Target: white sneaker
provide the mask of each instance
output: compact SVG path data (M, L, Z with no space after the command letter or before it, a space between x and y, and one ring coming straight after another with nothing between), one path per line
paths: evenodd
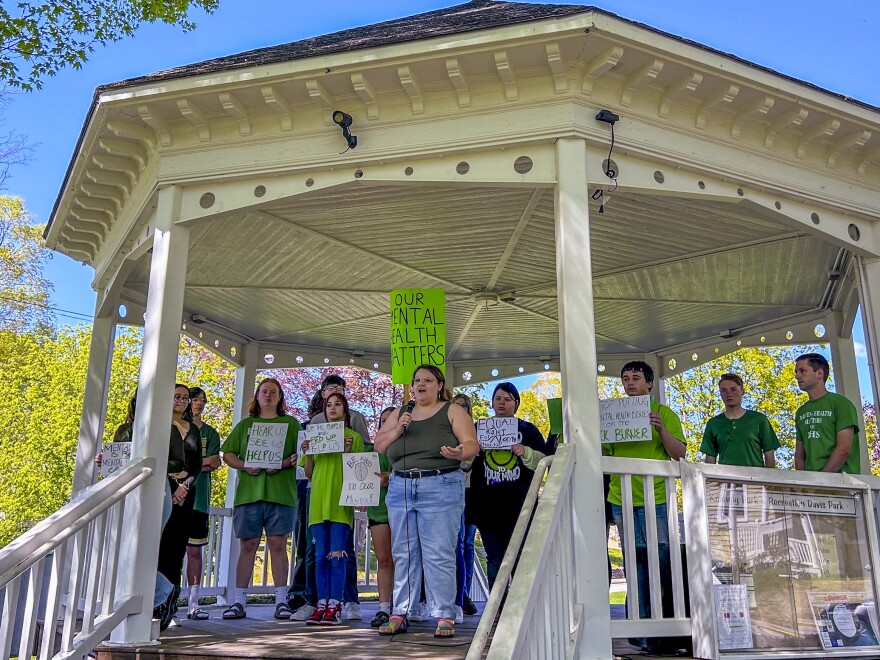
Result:
M464 619L463 611L461 606L455 605L455 615L454 620L456 624L462 624Z
M307 604L302 606L293 612L290 616L290 620L297 621L306 621L313 615L316 610L317 609L313 606Z
M360 608L359 603L353 602L349 602L344 604L343 609L343 618L346 620L361 620L362 618L361 612Z
M427 603L420 602L415 610L409 618L412 621L420 622L428 619L429 615Z

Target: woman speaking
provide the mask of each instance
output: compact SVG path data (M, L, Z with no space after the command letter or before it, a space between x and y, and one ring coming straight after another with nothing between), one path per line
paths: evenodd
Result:
M435 366L422 365L416 369L412 381L413 400L389 419L376 436L375 450L386 454L392 463L392 472L386 497L392 536L392 552L395 566L394 607L390 620L379 628L380 635L406 632L410 614L417 605L423 570L428 598L435 608L431 615L437 618L436 637L452 637L454 633L456 582L455 550L464 506L464 482L459 462L473 458L479 451L472 419L459 406L451 405L442 372Z

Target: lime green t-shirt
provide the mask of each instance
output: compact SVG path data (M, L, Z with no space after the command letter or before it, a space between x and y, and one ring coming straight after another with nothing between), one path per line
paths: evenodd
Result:
M195 493L194 510L204 513L209 513L212 475L210 472L201 472L195 482ZM203 423L200 429L200 439L201 455L203 459L212 456L217 456L220 450L221 440L218 432L210 425Z
M271 474L262 469L258 475L252 475L239 469L239 479L234 502L235 506L263 501L295 507L297 501L296 492L296 469L290 468ZM302 427L297 420L290 416L281 416L269 419L254 417L245 418L237 424L221 447L222 452L233 454L241 458L247 449L248 433L254 423L268 423L287 424L283 458L287 458L295 453L297 436Z
M328 453L313 455L314 464L311 480L311 490L309 504L309 526L327 521L353 525L354 511L352 507L346 507L339 504L343 482L343 472L342 453ZM364 444L360 434L345 427L345 437L351 437L352 441L350 453L364 452ZM301 465L305 465L306 455L300 458Z
M610 443L603 446L609 456L644 459L665 460L670 460L657 429L652 427L651 440L627 442ZM659 413L664 426L677 439L686 442L682 426L678 417L671 409L652 398L650 406L651 412ZM621 505L621 475L611 475L611 479L608 500L611 504ZM644 506L643 477L632 476L632 497L634 506ZM661 504L666 502L665 480L661 478L654 478L655 504Z
M387 507L385 500L387 493L387 485L380 488L380 497L379 504L367 509L368 519L373 522L387 524L389 521ZM392 467L391 460L383 453L379 453L380 472L392 472ZM376 451L373 444L370 443L365 446L365 451L370 452Z
M858 417L855 405L847 398L833 392L829 392L817 399L808 401L797 409L795 423L797 440L803 444L805 460L804 466L807 471L821 471L837 444L837 432L851 427L855 428L850 453L840 472L852 474L860 474L860 461Z
M769 420L763 413L747 410L739 419L730 419L723 413L711 418L706 425L700 451L709 456L716 457L719 464L742 466L764 467L764 453L779 448L780 444Z

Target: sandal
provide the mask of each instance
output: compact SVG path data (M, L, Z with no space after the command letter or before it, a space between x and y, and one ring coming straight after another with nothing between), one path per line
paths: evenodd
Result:
M292 611L286 602L276 604L275 614L274 615L276 619L282 620L289 620L293 612Z
M389 618L388 622L381 625L378 630L380 635L393 635L399 633L403 633L407 632L408 626L408 620L405 616L399 615L393 615Z
M235 603L226 609L222 614L222 618L227 620L240 619L246 618L247 614L243 606L239 603Z
M197 607L187 613L187 619L192 620L209 620L209 613L205 610L201 608Z
M434 638L449 638L454 636L454 627L455 623L453 619L447 618L442 618L437 620L437 626L434 633Z

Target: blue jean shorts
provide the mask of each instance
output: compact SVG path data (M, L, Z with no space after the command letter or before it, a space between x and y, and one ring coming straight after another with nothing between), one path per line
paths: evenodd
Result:
M289 534L293 531L297 507L262 501L234 506L233 523L235 535L238 539L260 538L265 530L266 536L279 536Z

